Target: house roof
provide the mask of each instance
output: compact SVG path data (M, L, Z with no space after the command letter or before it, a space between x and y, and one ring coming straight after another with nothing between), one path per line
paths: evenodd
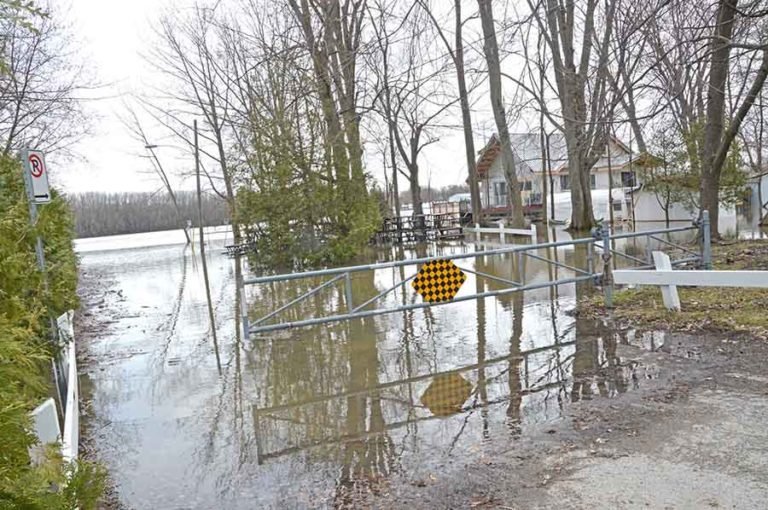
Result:
M512 133L510 139L516 164L523 167L517 171L525 170L538 173L542 173L541 133ZM560 133L552 133L549 137L549 153L552 170L555 174L568 166L567 149L564 135ZM498 137L494 133L484 148L480 150L476 166L480 178L485 178L493 163L502 150ZM613 142L620 148L621 153L611 152L611 165L617 167L625 165L636 155L631 153L628 147L619 140L614 137ZM608 166L607 153L595 163L596 168Z
M493 134L483 149L479 150L479 156L476 162L476 172L481 178L486 176L497 156L501 152L501 147L497 135Z

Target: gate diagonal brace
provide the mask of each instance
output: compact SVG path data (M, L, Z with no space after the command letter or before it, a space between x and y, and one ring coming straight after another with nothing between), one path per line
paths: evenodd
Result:
M588 275L592 273L589 271L577 268L573 266L556 261L549 258L534 254L524 251L524 254L529 257L567 269L577 273Z
M503 283L509 284L513 287L520 287L522 284L513 280L500 277L492 275L486 273L465 268L459 268L463 271L478 276Z
M410 281L417 277L419 273L416 273L397 283L391 287L380 293L354 308L351 313L359 312L369 305L382 298L399 287L403 287Z

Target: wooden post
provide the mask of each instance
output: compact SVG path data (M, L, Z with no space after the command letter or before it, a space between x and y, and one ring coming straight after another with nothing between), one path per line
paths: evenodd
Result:
M498 223L500 235L500 242L501 244L505 244L505 224L503 220L500 220Z
M681 307L676 285L660 285L664 305L669 310L680 311ZM653 251L652 254L656 270L661 271L669 271L673 270L671 261L668 255L660 251Z

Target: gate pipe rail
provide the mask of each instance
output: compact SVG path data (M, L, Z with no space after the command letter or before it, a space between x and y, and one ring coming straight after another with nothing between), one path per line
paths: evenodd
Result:
M612 254L624 257L641 265L635 269L651 268L645 260L611 249L611 242L615 240L643 237L658 240L655 235L699 230L702 240L701 255L673 261L673 266L698 261L706 268L711 258L711 249L708 242L709 217L704 210L701 219L690 226L651 230L611 235L605 227L595 230L592 237L581 238L537 244L518 245L497 249L456 254L440 257L426 257L371 264L325 269L278 275L269 275L243 279L241 289L246 285L250 285L332 276L303 294L260 318L250 327L245 307L243 311L243 324L246 334L268 332L376 316L391 313L420 309L438 305L499 296L516 292L589 281L601 282L604 289L607 306L611 307L613 284L609 261ZM477 276L502 282L512 286L507 288L456 297L449 301L436 303L428 302L405 304L387 308L363 310L368 306L413 279L416 275L409 276L359 305L354 306L351 281L353 273L420 265L441 258L459 260L506 254L515 254L516 262L522 270L522 262L526 256L562 267L574 272L575 276L538 283L526 284L523 271L518 282L466 268L460 269ZM274 324L263 323L311 296L343 279L347 312L343 313ZM531 253L543 249L585 245L588 251L587 271ZM604 264L602 273L595 271L592 259L595 246L603 251Z
M529 245L518 245L513 247L451 255L443 257L427 257L371 264L333 268L285 274L246 278L243 283L249 285L301 279L314 277L335 275L365 271L371 271L423 264L436 259L445 258L456 260L474 258L481 256L487 256L507 254L516 252L574 245L589 244L595 242L592 237L571 240Z
M503 289L456 297L450 301L413 303L408 305L401 305L396 307L355 312L282 323L259 326L251 328L251 333L262 333L315 325L333 322L337 322L359 318L366 318L396 312L413 310L442 305L489 297L495 297L515 292L551 287L551 286L582 282L599 278L600 274L574 277Z

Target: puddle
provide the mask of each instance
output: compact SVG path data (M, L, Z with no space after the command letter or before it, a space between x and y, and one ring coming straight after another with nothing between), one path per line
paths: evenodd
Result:
M223 243L212 242L209 263L219 337L219 353L215 352L210 336L199 257L178 245L96 251L82 254L82 266L89 274L110 279L121 292L104 296L108 307L119 306L118 320L89 342L88 352L93 411L103 425L93 443L112 474L122 501L134 508L173 508L334 507L359 490L379 491L394 480L424 480L488 452L508 448L516 439L557 421L570 402L599 398L616 398L659 376L657 367L640 364L639 352L668 347L666 339L636 335L616 335L599 323L569 314L578 296L590 292L589 284L574 284L375 317L287 331L246 339L240 338L233 262L220 254ZM250 290L251 320L309 289L295 282ZM397 269L355 276L355 295L371 297L411 273ZM330 288L286 316L299 317L343 307L343 290ZM475 270L513 279L516 271L510 256L478 257ZM375 255L379 260L397 257L447 256L468 247L454 244ZM524 267L526 282L547 281L553 268L530 257ZM557 259L570 266L588 267L587 251L560 251ZM464 286L471 292L499 289L502 284L469 276ZM398 291L385 297L392 304L414 302L414 295Z

